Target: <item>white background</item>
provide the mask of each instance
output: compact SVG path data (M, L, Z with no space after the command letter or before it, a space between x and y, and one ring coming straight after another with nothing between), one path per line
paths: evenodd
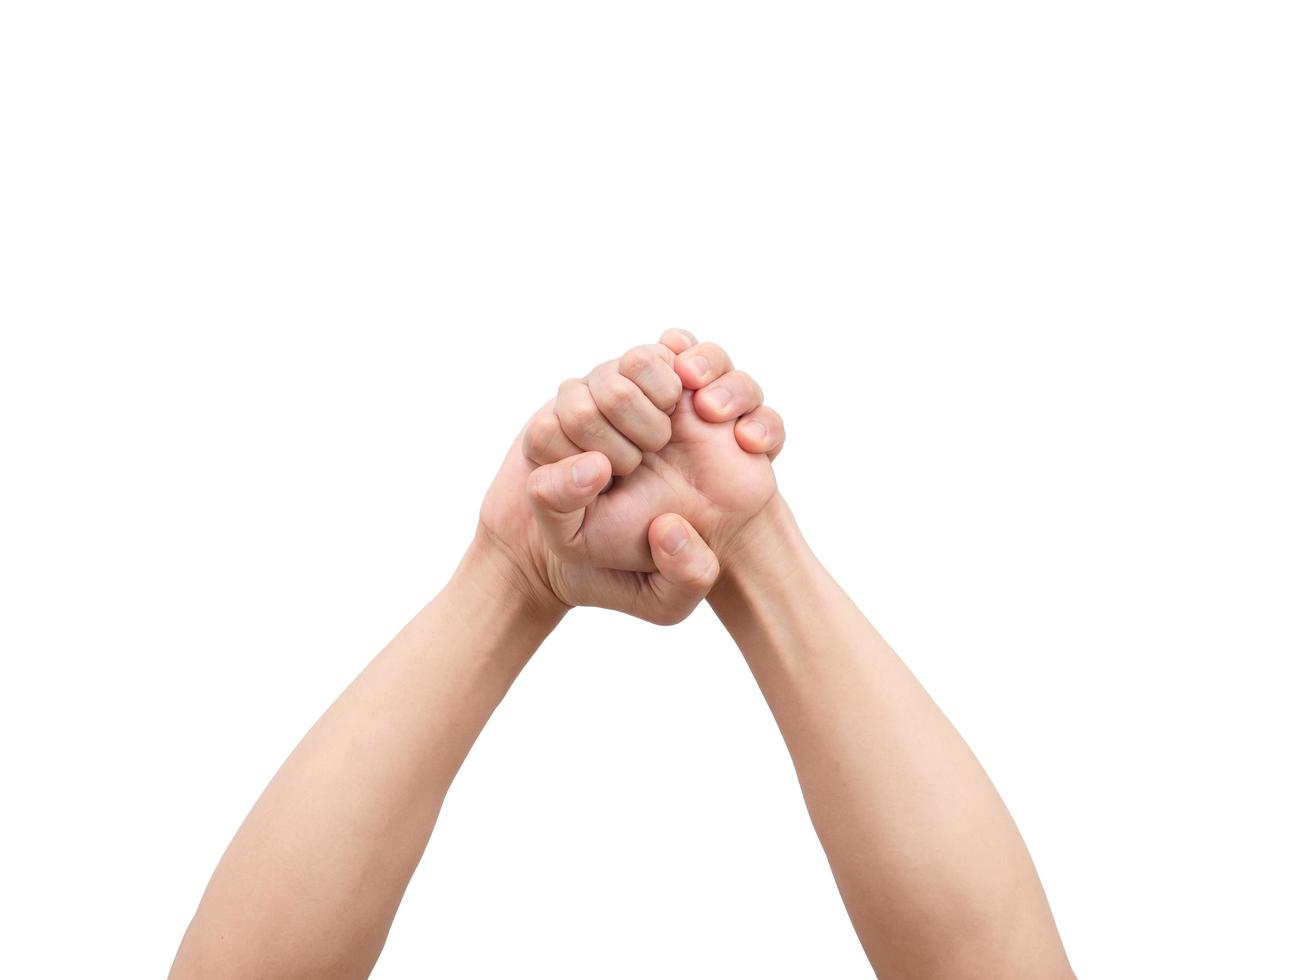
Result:
M161 977L220 852L276 766L328 702L446 578L470 537L480 496L519 426L560 382L676 324L724 344L788 420L780 483L819 553L919 675L982 758L1025 834L1081 978L1301 976L1304 891L1303 717L1307 234L1304 31L1296 3L619 4L19 3L0 11L0 529L3 973L20 977ZM675 630L586 609L569 616L509 694L459 776L379 965L377 977L869 977L806 817L783 745L741 659L706 606Z

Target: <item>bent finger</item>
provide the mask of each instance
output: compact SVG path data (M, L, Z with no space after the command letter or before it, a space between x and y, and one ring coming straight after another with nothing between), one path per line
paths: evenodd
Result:
M638 467L643 458L642 450L620 433L609 421L599 407L586 382L577 380L567 380L560 387L555 410L563 432L573 444L586 451L597 451L603 453L611 463L613 472L619 475L629 475Z
M561 423L551 405L548 410L537 414L527 425L522 437L522 450L527 459L538 465L549 464L583 452L582 448L574 444L562 430Z
M742 371L731 371L695 393L693 401L697 414L706 421L717 422L735 419L754 410L763 403L763 392L751 376Z
M783 419L776 411L768 406L761 406L755 410L744 415L737 421L734 429L737 442L742 449L750 453L765 454L773 461L783 448L786 435Z
M688 348L677 355L675 365L676 371L686 389L700 389L733 369L733 365L729 357L721 347L712 343L701 343Z
M682 389L682 384L673 367L675 355L669 348L660 343L639 346L627 351L617 362L618 373L636 384L651 402L662 412L668 413L674 408Z
M608 483L612 470L609 460L600 452L587 452L536 468L527 478L527 491L533 514L549 548L562 557L573 557L585 553L585 542L582 529L586 508L593 503Z
M603 416L619 434L644 451L656 452L664 447L671 437L671 422L667 413L653 402L636 382L619 373L619 361L611 361L597 367L585 380L592 397ZM671 374L670 367L664 366Z
M719 560L703 539L688 521L676 514L662 514L651 523L648 534L650 548L657 571L648 575L638 596L635 614L654 623L669 625L682 621L710 591L720 572Z
M674 328L666 331L661 335L659 343L671 350L673 354L678 354L698 343L697 339L688 331L678 328Z

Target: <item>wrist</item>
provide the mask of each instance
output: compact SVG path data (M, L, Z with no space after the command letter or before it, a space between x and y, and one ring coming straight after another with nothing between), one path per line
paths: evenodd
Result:
M761 684L774 685L780 677L796 677L812 645L802 638L816 633L833 610L826 600L840 592L805 541L787 504L778 496L746 526L746 532L733 541L717 583L707 598L710 606L735 641Z
M722 571L714 591L743 591L764 593L778 588L805 560L812 557L792 512L780 494L776 493L759 512L738 530L718 553Z
M404 628L383 653L392 660L407 663L415 682L423 676L439 676L441 689L465 709L479 704L487 716L537 649L561 619L562 612L542 605L518 583L512 567L494 543L478 533L445 587Z
M483 524L479 524L473 540L454 575L451 585L467 591L475 601L489 602L500 617L533 635L538 633L542 638L555 628L570 607L557 598L529 561L523 561Z

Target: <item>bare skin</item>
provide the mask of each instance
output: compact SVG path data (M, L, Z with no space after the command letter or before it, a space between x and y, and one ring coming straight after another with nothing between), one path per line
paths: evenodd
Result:
M450 782L488 717L531 654L558 621L559 613L541 609L518 591L498 551L481 539L474 543L448 586L381 652L318 721L279 770L238 831L214 873L171 969L172 978L351 978L368 976L380 952L403 893L426 845Z
M720 483L713 469L734 458L710 421L686 421L688 450L663 453L661 462L679 470L679 476L667 476L667 465L650 465L649 495L659 502L694 500L680 481L736 501L735 520L721 520L687 505L721 559L721 577L709 596L710 604L744 653L789 747L810 813L863 947L882 980L917 978L1068 978L1073 976L1033 864L1010 814L973 754L920 684L815 558L770 476L754 472L767 464L756 454ZM676 366L699 410L716 386L730 383L729 362L720 359L705 372L687 370L686 360L701 351L667 335L663 341L678 352ZM626 555L646 514L594 514L606 538L604 557ZM706 444L718 455L705 460L695 453Z
M779 453L785 434L780 416L762 404L762 392L746 374L732 370L726 354L714 345L696 345L684 331L668 331L662 343L634 349L618 360L599 365L583 380L565 381L558 396L534 416L520 436L521 452L511 452L482 507L481 524L523 572L524 586L542 602L615 607L661 624L681 621L710 589L720 569L716 557L777 492L769 458ZM700 356L710 365L707 374L729 388L733 399L723 408L707 404L691 386L701 383L694 366ZM675 587L661 563L674 564L681 577ZM670 550L684 538L689 543L673 556Z
M546 510L564 498L547 492L526 454L525 432L519 435L487 494L475 539L450 582L361 673L300 742L249 813L215 871L169 973L172 978L357 978L371 973L410 878L423 852L451 781L485 723L535 649L574 604L604 605L659 622L679 622L707 594L718 574L719 562L686 517L633 506L637 498L668 502L682 493L696 518L709 514L723 527L736 525L736 500L687 494L672 476L644 498L645 476L613 491L603 513L647 514L626 550L637 570L562 565L546 550L540 524L561 513ZM658 371L647 372L642 385L675 387L673 401L692 413L664 348ZM608 457L591 452L600 461L582 495L593 504L608 481ZM731 421L717 424L732 450L734 467L747 467L752 458L734 439ZM755 443L762 467L780 438ZM710 446L686 446L680 459L700 459ZM670 435L674 422L658 409ZM595 423L595 438L612 435ZM700 433L692 424L684 426L694 440Z
M705 595L746 656L790 749L810 813L868 957L882 978L1072 977L1044 895L1017 829L976 759L917 682L811 554L779 493L770 463L783 446L784 426L750 377L734 369L723 350L670 330L659 344L640 347L569 382L524 427L487 494L475 540L449 585L373 661L304 738L251 811L216 870L175 961L171 977L365 977L374 964L454 775L489 715L540 642L574 605L602 605L660 623L678 623Z
M708 600L745 655L789 747L812 820L826 852L851 919L879 978L1069 978L1073 976L1033 863L1008 811L973 754L921 685L816 559L779 496L755 524Z

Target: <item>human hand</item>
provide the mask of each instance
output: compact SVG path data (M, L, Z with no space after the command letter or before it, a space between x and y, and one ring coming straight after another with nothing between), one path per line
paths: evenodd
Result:
M634 348L618 360L603 363L582 380L565 381L556 398L533 417L510 452L482 507L482 531L510 556L520 582L545 605L605 605L663 624L682 620L711 587L738 534L777 494L770 464L784 441L781 417L762 404L761 390L717 345L699 344L684 331L667 331L661 343Z

